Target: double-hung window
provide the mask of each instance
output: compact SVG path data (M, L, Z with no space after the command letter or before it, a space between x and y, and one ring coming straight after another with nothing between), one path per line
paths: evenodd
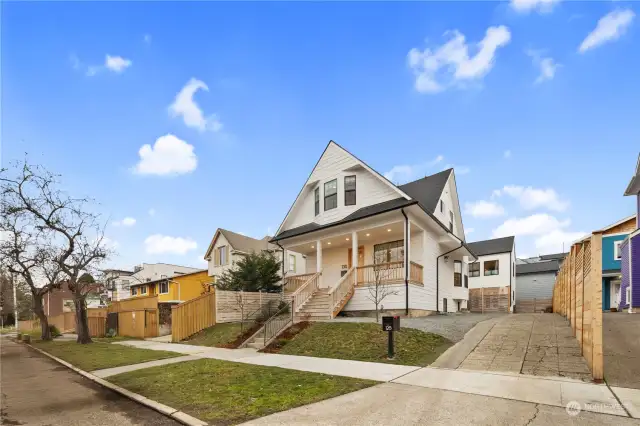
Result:
M484 275L486 276L499 275L499 261L497 260L494 260L490 261L485 261L484 264Z
M453 220L454 216L452 211L450 211L450 217L449 228L450 232L453 232Z
M289 254L289 272L291 272L295 273L296 271L296 259L295 255L291 254Z
M356 176L354 175L352 176L345 176L344 181L345 202L345 206L356 205Z
M159 293L162 294L168 294L169 292L169 285L168 281L161 281L159 285Z
M314 191L314 206L315 216L319 215L320 211L320 187L316 187Z
M331 181L324 184L324 211L333 209L337 207L337 178Z
M479 277L480 275L480 262L475 262L470 264L469 265L469 273L470 277Z
M463 262L455 260L457 261L454 261L454 286L457 287L462 287L462 263Z
M140 293L144 295L145 294L147 294L147 286L141 286L140 289Z
M622 239L621 241L615 241L614 244L614 259L616 260L620 260L622 257L622 253L620 249L622 243L623 243Z
M402 261L404 260L404 240L399 240L397 241L382 244L378 244L374 246L374 263L378 264Z
M137 287L131 287L130 291L131 295L132 296L138 295L137 294L137 289L138 291Z

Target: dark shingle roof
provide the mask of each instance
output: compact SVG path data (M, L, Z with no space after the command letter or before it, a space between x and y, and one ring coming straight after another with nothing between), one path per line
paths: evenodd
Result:
M545 255L540 255L540 259L544 261L545 260L561 260L565 258L568 254L569 253L557 253L553 254Z
M314 222L290 229L286 230L282 232L272 239L272 241L276 241L308 233L317 230L331 227L386 212L408 206L417 203L413 200L407 200L403 198L398 198L392 200L361 208L352 213L343 219L338 221L323 225L320 225Z
M409 183L398 186L398 188L417 201L426 209L431 212L435 211L437 205L446 183L453 169L451 168Z
M551 260L547 261L535 262L533 263L516 265L516 275L521 275L534 273L553 272L557 272L559 269L559 264L557 260Z
M468 245L472 252L479 256L510 252L513 248L515 236L510 236L508 237L500 238L469 243Z

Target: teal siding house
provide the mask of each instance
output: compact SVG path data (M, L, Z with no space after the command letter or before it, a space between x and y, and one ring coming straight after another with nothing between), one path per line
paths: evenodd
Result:
M620 303L621 275L621 264L622 254L621 246L627 237L635 228L636 220L636 214L623 219L597 232L603 232L602 239L602 307L603 311L608 311L612 308L618 308Z

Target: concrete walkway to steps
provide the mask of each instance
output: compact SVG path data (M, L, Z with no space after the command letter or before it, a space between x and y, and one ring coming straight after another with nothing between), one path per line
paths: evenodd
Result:
M260 353L250 349L232 349L214 348L180 344L169 344L146 341L125 341L112 343L154 350L168 350L199 358L210 358L228 361L298 370L417 386L428 388L501 398L560 407L565 407L570 402L574 401L580 404L583 410L622 416L631 415L640 419L640 391L625 389L616 396L606 385L587 383L580 380L565 378L539 377L520 374L459 370L429 367L417 367L335 359ZM131 371L133 366L110 368L112 374ZM151 362L161 364L164 360ZM141 364L139 368L148 368ZM618 403L619 398L623 406Z

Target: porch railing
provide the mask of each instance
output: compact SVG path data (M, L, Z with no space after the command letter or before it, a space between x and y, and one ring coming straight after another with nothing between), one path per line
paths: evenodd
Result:
M284 293L293 293L304 284L315 274L313 273L306 274L294 275L285 277L284 284Z
M321 272L317 272L310 276L307 281L303 284L291 295L293 311L297 313L304 304L318 289Z
M350 292L354 291L355 285L355 269L357 268L351 267L347 272L340 280L337 285L330 290L329 294L330 306L332 313L332 318L336 316L337 314L348 300L345 300Z
M287 327L293 324L294 314L292 307L292 302L288 302L283 306L271 317L266 321L263 327L263 331L264 345L266 346L279 334Z
M368 286L377 282L387 284L404 283L405 275L404 261L396 261L392 262L371 264L357 267L357 286ZM416 284L423 285L423 266L415 262L411 261L409 271L409 282Z

